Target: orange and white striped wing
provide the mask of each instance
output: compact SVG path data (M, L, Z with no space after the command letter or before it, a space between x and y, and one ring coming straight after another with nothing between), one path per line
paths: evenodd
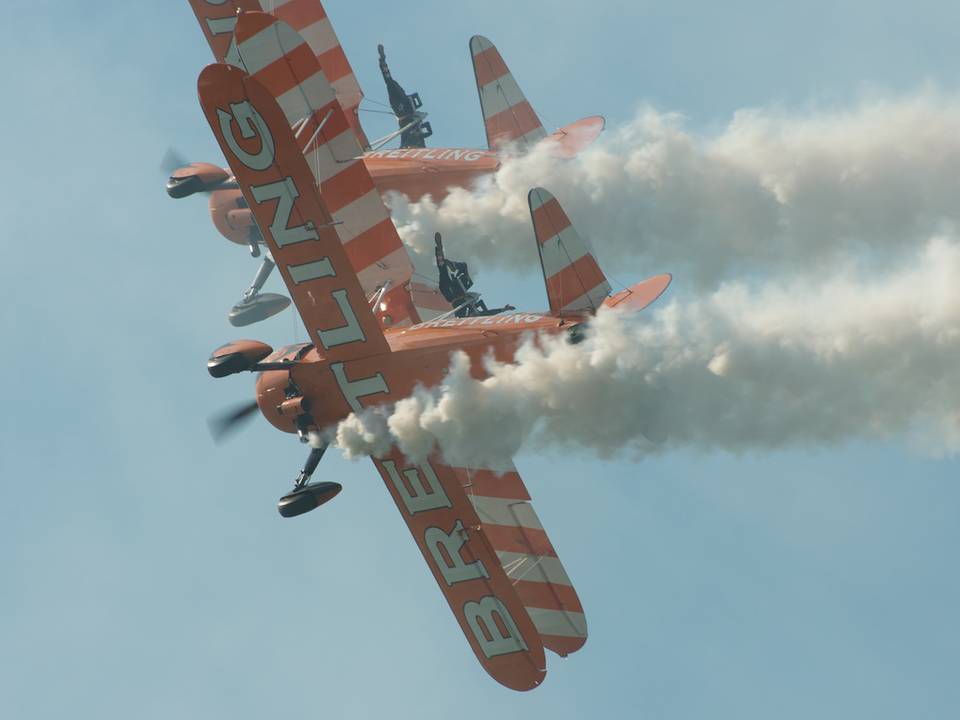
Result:
M487 540L483 523L467 496L456 471L434 457L422 465L413 465L395 449L389 456L373 460L479 662L495 680L514 690L529 690L538 686L545 677L545 657L540 634L512 580L505 571L498 556Z
M547 191L542 188L536 188L530 191L528 199L551 311L557 314L571 313L597 310L611 291L611 287L587 244L581 238L557 200Z
M289 25L269 14L252 12L241 15L235 30L238 54L246 71L273 94L295 132L325 203L334 218L338 235L368 297L389 284L381 303L390 309L389 326L400 327L419 321L406 288L414 271L408 253L361 157L361 149L335 96L335 92L305 39Z
M476 511L482 532L493 549L539 634L545 647L562 656L575 652L586 643L587 629L584 611L574 588L530 501L530 496L516 468L510 463L508 467L493 469L456 467L454 471Z
M359 117L359 107L363 98L363 92L320 0L260 0L263 9L289 25L305 39L328 80L333 87L350 125L362 149L367 150L369 142L362 128Z
M286 22L303 36L333 87L359 144L364 150L370 145L359 121L359 107L364 95L320 0L189 0L217 61L238 66L233 34L240 13L265 11Z
M312 339L331 364L390 352L389 346L370 308L358 278L333 227L333 219L316 189L314 179L287 119L271 93L239 68L224 64L209 65L199 76L198 91L203 111L239 185Z
M522 152L528 150L548 135L540 120L525 96L497 49L489 39L478 35L470 39L470 48L489 148L497 149L514 143Z
M239 65L234 40L234 29L237 23L238 13L250 11L257 11L261 9L259 0L189 0L210 47L217 62Z

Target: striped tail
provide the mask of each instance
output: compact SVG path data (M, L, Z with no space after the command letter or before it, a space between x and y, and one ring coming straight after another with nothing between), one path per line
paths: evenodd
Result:
M596 311L611 292L611 287L586 242L582 240L557 200L547 191L542 188L536 188L530 191L528 199L551 312L558 315L566 313Z
M540 120L523 93L497 49L490 40L482 36L474 36L469 42L489 149L496 150L512 144L524 153L548 135Z
M530 496L516 468L510 462L508 467L495 470L458 467L454 469L481 522L481 529L487 541L495 552L535 627L545 647L564 657L580 649L586 643L587 633L585 614L575 589L530 502Z

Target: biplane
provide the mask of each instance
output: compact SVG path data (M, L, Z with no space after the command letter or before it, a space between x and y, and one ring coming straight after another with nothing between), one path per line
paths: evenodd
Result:
M602 117L589 117L548 134L496 47L487 39L478 35L470 40L470 49L488 144L486 149L454 148L426 148L423 141L431 133L417 93L408 95L391 75L381 46L380 67L386 81L391 105L400 125L398 131L371 145L361 125L359 108L364 95L320 0L189 0L218 63L240 65L234 31L240 13L266 10L298 31L305 44L289 49L276 62L296 65L309 53L327 74L353 133L356 157L361 157L379 193L398 192L415 201L429 195L439 202L452 187L469 187L480 178L497 171L508 154L526 151L542 141L564 156L572 156L595 140L605 125ZM230 170L208 163L192 163L171 171L166 192L176 199L200 193L208 194L211 217L218 232L231 241L249 248L254 257L260 257L263 238ZM260 292L275 265L267 253L252 283L227 316L234 326L246 326L284 310L290 302L285 296ZM402 137L401 148L385 150L382 146L396 136ZM423 281L419 290L425 299L429 294L431 282ZM334 208L334 221L350 222ZM306 131L301 123L293 129L295 133Z
M529 192L529 204L550 310L542 313L506 313L494 316L457 318L451 312L423 321L414 288L403 283L370 300L363 283L381 256L396 267L405 251L384 206L368 167L354 152L358 140L350 119L312 52L298 51L305 41L291 26L267 13L247 12L234 25L236 63L209 65L197 83L201 106L309 334L311 342L277 349L255 340L233 341L212 352L207 369L215 379L247 372L257 373L255 402L232 417L231 423L258 410L275 428L302 438L317 437L351 414L409 397L416 385L438 386L455 352L466 353L473 377L484 378L486 357L510 361L524 340L535 334L566 335L575 343L599 307L614 307L635 313L653 302L670 284L670 275L657 276L614 294L587 243L580 238L557 200L541 187ZM485 468L452 465L436 447L425 462L412 463L396 448L373 460L479 662L494 679L515 691L535 688L545 679L545 648L565 657L583 647L587 636L586 618L575 589L530 502L529 493L510 458ZM291 490L280 499L277 509L285 518L303 515L331 500L343 489L337 482L311 480L327 447L313 447ZM410 321L404 327L385 321L384 298L391 313Z

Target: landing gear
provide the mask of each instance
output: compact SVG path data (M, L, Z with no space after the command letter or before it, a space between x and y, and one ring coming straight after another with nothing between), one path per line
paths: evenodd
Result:
M316 469L328 446L324 446L312 450L303 468L295 481L294 490L281 498L278 503L278 512L285 518L295 517L306 513L333 499L343 489L339 483L331 482L309 483L310 478Z
M276 265L268 253L263 259L252 284L244 293L242 298L231 310L228 316L229 322L236 327L243 327L266 319L281 312L290 305L290 300L285 296L273 293L260 294L260 291Z

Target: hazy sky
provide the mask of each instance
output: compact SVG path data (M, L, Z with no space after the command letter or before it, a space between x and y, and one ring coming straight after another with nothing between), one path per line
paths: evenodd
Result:
M196 101L195 78L211 56L186 0L87 3L39 0L8 8L0 87L6 108L0 276L3 342L0 458L0 716L12 718L518 717L767 718L946 718L960 705L957 459L928 459L898 444L853 444L739 456L678 452L639 462L528 452L516 461L587 611L590 637L583 651L565 660L550 655L545 686L523 695L499 687L479 667L373 466L327 455L317 476L346 485L337 501L296 521L283 521L274 509L307 453L259 419L227 446L213 446L204 423L210 413L252 395L250 377L211 381L203 366L211 350L232 337L253 336L275 344L305 337L290 313L238 334L225 317L257 267L214 232L203 199L174 202L163 193L162 154L172 145L194 160L223 161ZM709 133L742 107L843 107L866 95L897 95L932 83L955 95L960 7L944 2L670 3L617 0L548 4L428 0L401 4L329 0L326 6L369 98L386 100L376 64L376 44L384 42L395 77L423 96L435 130L434 145L481 145L483 136L466 41L476 32L492 37L549 126L600 112L615 126L643 103L687 115L689 126ZM482 285L490 300L536 309L544 305L541 279L486 273ZM637 278L671 268L622 268L618 274ZM370 115L370 135L389 128Z

